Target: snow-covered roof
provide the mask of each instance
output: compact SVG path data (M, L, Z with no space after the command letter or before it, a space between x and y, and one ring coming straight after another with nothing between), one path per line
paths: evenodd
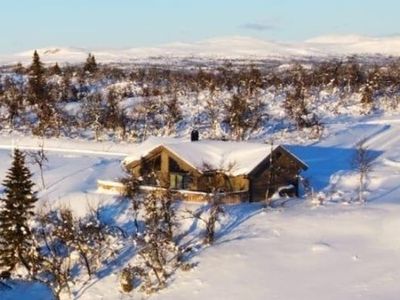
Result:
M200 140L192 143L188 138L150 137L144 142L136 147L133 153L125 158L124 165L128 165L138 161L160 146L164 147L194 168L200 171L204 170L205 165L214 170L222 170L234 176L249 174L257 166L271 153L271 150L277 148L278 145L272 146L267 144L243 142L222 141L208 140Z

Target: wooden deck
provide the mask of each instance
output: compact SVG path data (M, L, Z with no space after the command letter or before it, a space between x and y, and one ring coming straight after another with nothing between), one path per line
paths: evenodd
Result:
M207 202L217 196L220 201L225 204L236 204L250 201L249 200L249 192L247 191L227 192L214 195L210 193L196 191L182 190L170 190L176 198L178 200L201 203ZM98 191L101 193L107 193L111 194L122 195L124 191L124 186L122 183L113 181L97 180ZM147 193L156 190L166 190L165 188L150 186L141 186L140 189L143 193Z

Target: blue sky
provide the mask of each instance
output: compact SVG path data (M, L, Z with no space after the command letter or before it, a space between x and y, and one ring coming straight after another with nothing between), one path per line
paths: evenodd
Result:
M400 1L395 0L242 0L1 0L0 29L0 53L8 53L49 46L66 46L85 47L94 49L103 48L122 48L148 46L177 41L190 42L214 37L236 35L283 41L297 41L325 34L358 34L376 36L397 35L400 31Z

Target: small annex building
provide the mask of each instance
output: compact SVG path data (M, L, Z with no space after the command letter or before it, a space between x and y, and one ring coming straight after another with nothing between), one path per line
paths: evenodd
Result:
M280 145L272 146L267 144L243 142L208 140L198 140L198 136L192 134L192 139L161 137L151 137L136 147L132 153L124 159L123 164L126 169L136 175L142 177L144 188L168 188L180 194L183 199L189 201L206 201L208 195L217 193L223 203L235 203L251 201L263 201L283 187L289 187L289 195L298 195L299 189L299 173L307 168L306 164L284 147Z

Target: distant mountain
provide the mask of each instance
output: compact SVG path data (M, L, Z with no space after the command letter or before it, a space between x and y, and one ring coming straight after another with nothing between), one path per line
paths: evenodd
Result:
M377 54L390 56L400 56L400 36L376 37L370 37L355 35L329 35L314 38L306 41L304 44L318 48L321 53L332 55L349 55L353 54L366 55L375 55Z
M239 36L216 38L190 43L183 43L179 42L161 45L157 47L147 47L118 50L114 49L108 50L93 50L67 47L52 47L37 49L44 62L52 63L56 62L65 63L72 63L83 62L86 58L88 53L92 52L100 62L134 62L152 59L165 60L173 58L179 59L188 58L211 59L277 59L338 56L342 56L355 54L362 55L385 55L400 56L400 36L382 37L370 37L354 35L330 35L318 37L301 42L286 43ZM0 55L0 64L6 64L19 62L28 64L31 60L33 49L25 52L9 55Z

